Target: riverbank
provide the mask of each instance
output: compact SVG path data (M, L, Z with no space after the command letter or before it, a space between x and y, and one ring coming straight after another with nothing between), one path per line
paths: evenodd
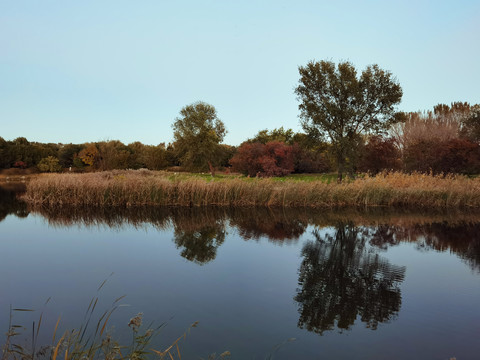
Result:
M312 208L381 206L398 207L452 208L480 208L480 179L470 179L459 176L432 176L420 174L409 175L400 173L382 174L373 177L367 176L342 184L290 179L230 177L214 178L179 175L143 170L129 170L79 174L58 174L37 176L27 183L27 189L23 199L32 205L53 206L90 206L94 207L113 206L125 207L136 206L206 206L255 207L301 207Z

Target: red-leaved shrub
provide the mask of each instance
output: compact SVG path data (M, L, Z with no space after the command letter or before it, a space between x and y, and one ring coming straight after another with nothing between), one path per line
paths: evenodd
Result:
M292 147L281 142L274 141L266 144L256 143L243 143L239 148L236 154L230 161L234 171L240 172L250 176L284 176L294 171L294 160Z

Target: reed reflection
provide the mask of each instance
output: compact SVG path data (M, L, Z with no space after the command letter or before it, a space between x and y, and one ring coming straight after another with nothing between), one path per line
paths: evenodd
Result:
M376 329L379 323L387 322L396 316L401 306L401 296L400 285L404 280L405 268L391 264L368 246L369 237L364 234L361 228L350 222L346 223L341 222L336 224L333 231L317 230L313 232L315 240L306 242L302 250L303 259L299 271L299 288L294 300L298 302L300 317L298 323L299 327L321 334L328 330L338 329L347 330L352 326L358 317L371 329Z
M268 241L282 245L285 243L292 243L298 241L299 237L304 233L308 225L309 219L305 210L287 209L271 209L267 208L251 209L239 209L231 210L228 215L230 220L230 225L238 230L239 235L246 240L252 239L257 241L264 236Z

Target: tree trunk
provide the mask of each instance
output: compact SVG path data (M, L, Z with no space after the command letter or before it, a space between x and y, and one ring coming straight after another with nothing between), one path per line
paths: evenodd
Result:
M356 176L355 177L355 172L353 168L350 168L348 172L348 174L350 178L350 179L355 180Z
M343 174L345 170L345 158L341 149L336 149L335 154L336 152L337 158L337 183L342 184Z
M215 168L209 160L208 163L208 164L210 172L213 178L215 175Z
M341 183L342 181L344 169L344 159L342 155L340 154L338 155L337 156L337 183Z

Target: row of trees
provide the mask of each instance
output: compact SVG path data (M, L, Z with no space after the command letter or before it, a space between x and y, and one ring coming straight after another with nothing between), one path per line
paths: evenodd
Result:
M63 168L106 170L147 167L151 169L160 169L166 167L169 163L169 155L174 162L172 152L162 144L155 146L144 145L138 142L126 145L119 141L106 141L94 143L76 144L46 144L31 142L24 138L18 138L12 141L6 141L0 137L0 168L9 168L14 167L18 168L37 167L42 171L58 171Z
M321 172L337 170L339 182L345 172L352 176L358 171L377 172L387 170L480 173L480 106L463 103L442 104L427 112L405 113L397 112L395 107L402 99L402 88L390 72L381 69L376 65L368 66L360 75L350 62L336 64L329 61L312 62L299 68L300 78L295 93L299 101L300 118L304 133L295 133L289 129L262 130L254 137L241 144L238 148L222 144L226 131L225 125L218 117L215 107L202 101L184 107L173 124L174 140L173 144L152 146L137 142L126 145L119 141L109 141L81 144L51 144L31 143L23 137L8 142L0 137L0 168L37 166L40 171L58 171L63 168L104 170L134 168L162 169L177 165L189 171L210 171L213 176L217 167L227 167L250 176L280 176L295 172Z
M279 128L271 130L263 130L237 147L230 146L219 143L224 131L218 132L214 131L216 118L212 117L210 128L205 125L208 121L201 120L204 133L187 128L177 119L179 130L175 134L176 141L172 144L147 145L137 142L126 145L119 141L108 141L80 144L46 144L30 142L23 137L8 142L0 137L0 168L16 167L21 168L36 166L40 171L52 172L71 167L76 170L92 169L99 170L147 168L157 170L180 165L191 171L213 171L218 166L232 169L250 176L281 176L291 173L314 173L334 171L338 160L337 149L329 142L316 139L304 133L296 133L289 129ZM480 106L454 102L451 106L437 105L432 112L402 114L404 120L389 128L383 135L360 135L349 146L350 155L344 159L343 169L353 173L359 171L375 173L385 170L394 170L432 172L449 172L471 174L480 172L479 125ZM198 109L193 109L196 105L190 105L190 110L198 115ZM201 103L197 105L213 109L211 105ZM197 135L204 138L200 141L196 139Z

